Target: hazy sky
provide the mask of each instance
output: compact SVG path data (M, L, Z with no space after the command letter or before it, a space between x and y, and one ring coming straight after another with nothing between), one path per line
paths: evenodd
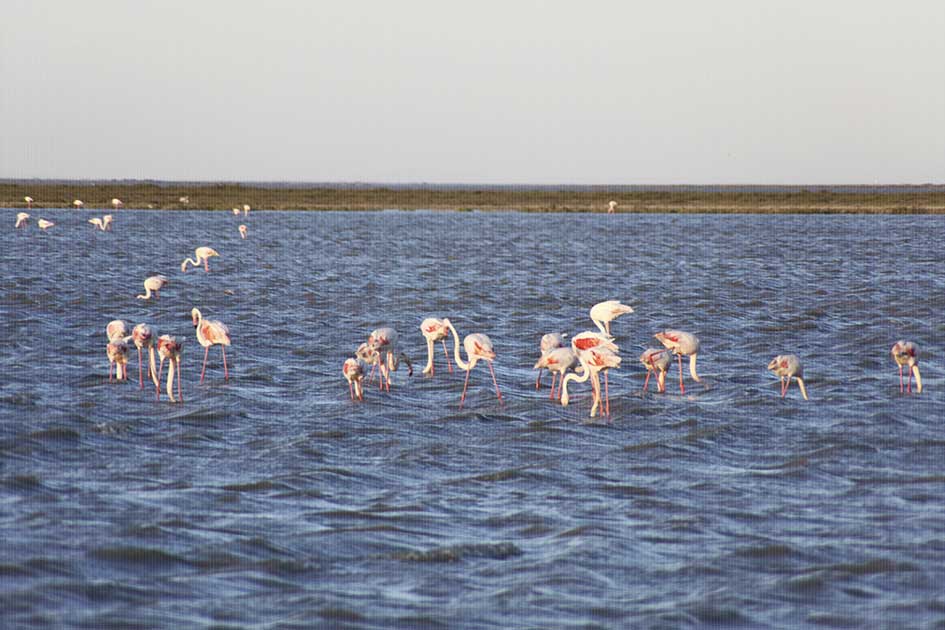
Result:
M879 3L851 0L587 1L286 1L242 2L218 0L2 0L0 24L0 177L123 178L369 182L636 184L707 183L945 183L945 1L903 0Z

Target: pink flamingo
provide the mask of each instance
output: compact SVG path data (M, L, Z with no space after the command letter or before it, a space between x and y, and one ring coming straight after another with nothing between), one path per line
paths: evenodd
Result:
M618 205L616 201L611 200L608 204L608 214L612 214L616 211L615 210Z
M102 231L111 231L111 225L113 221L113 215L107 214L102 217Z
M561 394L561 404L566 407L569 403L569 395L567 389L568 381L585 382L593 375L592 387L594 400L591 410L591 417L595 416L601 403L601 393L599 373L608 369L619 367L621 359L617 354L604 347L599 347L576 353L577 357L584 369L581 377L574 373L564 376ZM603 412L609 416L609 393L605 393L606 401Z
M632 307L623 304L618 300L608 300L594 305L590 310L590 316L592 320L602 333L610 337L610 322L622 315L634 312Z
M773 358L766 368L771 371L776 375L780 377L781 387L781 397L784 398L789 387L792 377L796 379L799 388L805 400L809 400L803 378L803 370L799 358L793 354L788 354L784 355L778 355Z
M106 333L107 337L110 342L121 341L128 337L127 326L123 320L111 320L106 327Z
M109 383L112 380L111 367L115 365L115 375L117 381L122 381L127 379L127 346L125 342L121 340L115 340L108 343L106 350L110 364L109 369Z
M132 340L137 349L139 357L139 389L143 389L143 367L142 350L147 347L149 355L149 378L153 379L156 371L153 341L153 330L145 323L139 323L133 328L130 336L124 340Z
M29 196L25 196L24 199L27 205L27 209L31 209L32 208L32 204L34 200L33 198Z
M77 199L72 202L72 204L76 210L80 209L84 206L84 202L78 199Z
M159 290L165 286L168 282L167 278L162 275L157 275L146 278L143 284L146 290L145 294L135 296L139 299L150 299L153 292L155 298L159 298Z
M540 341L540 347L541 357L550 351L564 346L564 340L565 334L555 333L548 333L543 335ZM536 380L536 390L540 390L540 383L542 367L539 367L537 362L536 367L539 371ZM540 357L539 364L541 361Z
M349 393L352 400L363 400L363 390L362 386L363 370L361 362L355 358L347 358L343 365L343 374L349 385Z
M451 323L449 319L442 320L449 328L454 338L454 359L458 367L466 371L463 392L461 396L459 407L462 408L467 390L470 372L479 360L484 360L488 363L495 387L498 400L502 404L502 398L496 380L492 363L496 355L493 349L493 344L487 335L479 333L473 333L466 336L462 342L467 355L468 361L463 361L459 349L460 345L458 333Z
M407 356L397 349L398 334L392 327L382 327L371 332L366 343L378 353L381 384L389 393L390 389L390 372L398 370L399 360L403 360L408 366L408 376L412 376L412 364Z
M25 227L28 223L30 216L27 212L19 212L16 217L15 228L20 228Z
M653 348L649 348L643 352L639 359L647 370L643 391L647 391L649 379L653 373L657 373L657 381L658 391L661 393L665 392L665 380L671 360L671 355L668 349L664 348L659 349Z
M679 364L679 376L681 393L685 395L685 390L683 382L682 365L682 356L686 355L690 356L690 372L694 381L701 382L701 378L697 374L696 367L697 357L700 347L700 341L696 336L690 333L676 330L665 330L654 335L665 347L677 355Z
M240 234L242 239L246 239L247 234L248 230L247 226L244 224L242 224L238 226L238 230Z
M431 317L425 319L421 322L420 329L427 343L428 355L428 360L425 368L423 369L422 374L432 376L434 373L434 345L436 341L441 341L446 359L449 373L453 372L445 339L450 334L448 327L443 320Z
M114 198L111 201L111 205L112 205L114 209L118 210L124 206L123 202L120 199Z
M197 308L192 308L192 320L196 330L196 337L201 346L205 347L205 355L202 368L200 382L203 384L206 365L210 347L213 345L220 345L222 353L225 373L225 380L228 380L228 371L225 351L225 347L231 345L231 341L228 328L222 322L215 320L204 320L201 313Z
M195 267L203 264L207 273L209 270L208 261L210 257L218 257L221 255L211 247L198 247L195 250L196 261L186 257L181 266L181 271L186 272L187 266L189 264Z
M560 375L561 379L559 383L563 380L565 374L578 360L577 355L569 348L562 348L560 347L551 349L543 354L535 364L533 369L538 369L547 368L552 374L552 380L551 391L548 398L554 400L555 383L556 377ZM561 395L561 388L559 384L559 399Z
M355 352L356 357L366 365L371 365L370 382L373 382L374 371L379 365L381 361L379 352L372 346L365 342L359 345Z
M169 335L161 335L157 341L157 351L160 358L160 367L155 376L154 381L156 388L156 397L159 401L160 394L159 387L161 375L163 371L163 365L165 360L169 360L169 369L166 388L168 396L171 402L183 402L180 374L180 356L182 349L182 343L174 337ZM173 394L173 384L176 370L177 379L178 399L175 401Z
M922 393L922 384L921 377L918 365L918 347L912 342L901 340L895 343L891 351L892 356L899 369L900 389L900 393L903 393L903 367L909 367L908 393L912 391L911 385L913 374L915 377L917 386L916 393Z

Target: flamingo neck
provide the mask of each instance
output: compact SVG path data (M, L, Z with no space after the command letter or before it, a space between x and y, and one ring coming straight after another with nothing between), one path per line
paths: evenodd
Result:
M578 353L578 359L582 367L584 368L581 377L574 373L567 374L564 378L560 387L561 389L561 399L562 405L566 406L569 401L569 396L567 386L570 381L581 383L586 382L590 377L591 372L590 367L582 353Z
M429 373L433 369L434 355L434 342L431 338L427 338L428 360L423 372L425 374Z
M610 336L605 327L600 320L593 320L595 324L603 335L607 336L609 338Z
M471 369L471 364L464 361L463 360L460 354L460 343L458 333L450 321L448 325L454 339L454 358L458 366L462 369L468 371Z
M694 381L699 382L701 381L701 378L698 376L696 368L697 360L697 353L693 353L690 357L690 372L692 377Z

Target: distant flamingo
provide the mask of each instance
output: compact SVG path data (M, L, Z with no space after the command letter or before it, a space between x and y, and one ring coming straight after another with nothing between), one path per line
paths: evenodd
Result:
M590 415L595 416L601 404L601 391L599 373L608 369L620 367L621 357L603 346L576 353L577 357L584 369L582 376L571 374L566 375L563 380L561 394L561 404L566 407L569 403L569 395L566 387L570 381L579 382L585 382L593 375L592 385L594 400ZM602 411L609 416L609 395L605 389L606 402Z
M799 358L793 354L775 356L768 365L767 369L773 371L774 374L780 377L781 387L781 397L784 398L789 387L792 377L796 379L800 390L804 399L809 400L803 378L803 370Z
M241 224L240 226L239 224L238 230L243 240L244 239L245 239L247 235L248 228L245 224Z
M166 389L170 402L183 402L181 387L180 370L180 356L182 349L182 343L174 337L169 335L161 335L157 341L157 351L160 358L160 367L154 380L156 388L156 396L159 400L160 395L159 386L161 374L163 371L163 365L165 360L169 360L169 369ZM175 373L176 366L178 397L177 401L175 401L173 394L173 384Z
M362 386L363 374L363 370L361 362L355 358L347 358L343 365L343 374L349 385L349 393L352 400L363 400L363 390Z
M233 207L232 210L233 215L239 215L240 213L240 209L237 207Z
M34 200L33 198L29 196L25 196L24 199L27 205L27 209L31 209L32 208L32 204Z
M75 208L76 209L80 209L84 206L84 202L78 199L77 199L72 202L72 204Z
M130 339L135 345L138 351L139 359L139 389L143 389L143 369L142 350L147 347L149 355L149 378L154 379L156 372L155 360L153 342L153 331L146 323L139 323L133 328L130 336L126 340Z
M108 232L111 228L111 225L113 221L113 215L107 214L102 217L102 229Z
M563 380L564 376L573 365L578 362L578 358L572 349L559 347L551 349L543 354L535 364L533 369L540 369L545 368L552 373L552 383L549 398L554 400L555 382L556 377L560 375L559 383ZM559 399L561 395L561 388L559 384Z
M167 278L162 275L155 275L146 278L143 284L146 291L145 294L135 296L139 299L150 299L153 292L155 298L159 298L159 290L163 288L168 282Z
M436 341L441 341L448 366L448 370L451 374L453 371L448 352L445 339L450 334L448 327L443 320L431 317L425 319L421 322L420 329L427 343L428 355L428 360L425 368L423 369L422 374L432 376L434 373L434 345Z
M55 225L55 223L46 219L40 218L37 222L38 227L45 231L46 229Z
M125 342L120 340L116 340L108 343L106 351L110 363L109 370L109 383L112 380L111 367L115 365L115 377L117 381L122 381L127 379L127 346Z
M111 200L111 204L115 210L122 208L124 206L123 202L120 199L114 198Z
M616 201L610 200L608 206L608 213L612 215L615 211L615 210L618 205Z
M912 392L911 383L914 374L916 381L916 393L922 393L922 384L921 377L918 365L918 347L912 342L901 340L895 343L891 351L892 356L899 368L900 389L900 393L903 393L903 367L908 366L909 370L908 393Z
M183 196L179 197L179 202L182 204L186 205L190 203L190 201L188 196Z
M181 271L186 272L187 266L189 264L195 267L203 264L207 273L209 270L208 261L210 257L218 257L221 255L211 247L198 247L195 251L196 260L194 260L187 258L181 263Z
M94 217L90 219L89 218L88 222L102 231L105 231L106 229L102 218L98 217Z
M658 349L654 348L649 348L643 352L639 359L647 370L643 391L647 391L649 379L654 372L657 374L657 381L658 391L661 393L665 392L665 380L671 360L671 354L669 350L665 348Z
M124 340L128 335L126 323L122 320L111 320L106 327L106 333L107 337L110 342Z
M611 336L610 329L610 322L621 315L634 312L631 306L624 305L618 300L608 300L594 305L590 310L590 316L592 320L602 333Z
M20 228L25 227L28 223L30 216L27 212L19 212L16 217L15 228Z
M690 356L690 372L694 381L701 382L701 378L697 374L696 367L697 357L700 347L700 341L696 336L690 333L676 330L667 330L655 334L654 337L658 340L668 349L677 355L679 364L680 389L682 394L685 394L682 371L682 356L686 355Z
M207 359L211 345L221 345L225 375L225 380L228 380L228 370L226 360L225 347L231 345L230 337L228 328L222 322L215 320L203 320L201 312L196 308L192 308L192 320L196 330L197 339L201 346L205 347L205 355L202 369L200 382L204 382L204 377Z
M355 353L356 357L366 365L370 365L371 367L370 380L373 382L374 371L381 363L380 353L371 345L366 342L359 345ZM383 386L383 381L380 382Z
M488 363L498 399L501 405L502 399L496 380L492 363L496 356L491 340L485 334L473 333L466 336L462 342L469 362L463 361L459 349L460 345L458 333L451 323L449 319L442 320L449 328L454 338L454 358L459 368L466 371L463 392L461 396L459 408L462 408L468 386L469 376L471 371L479 360L484 360Z
M541 362L541 358L550 351L564 346L564 340L565 334L557 333L548 333L543 335L540 341L540 357L539 362ZM539 371L536 380L536 390L540 390L540 386L542 367L536 367ZM554 376L553 378L553 385L554 383Z
M249 211L251 210L251 206L248 204L243 204L242 208L244 216L248 215Z
M405 354L397 350L398 333L392 327L383 327L372 331L368 338L368 345L378 352L380 359L379 363L381 384L386 390L390 392L390 371L396 371L400 360L404 360L408 367L408 376L412 376L412 364Z

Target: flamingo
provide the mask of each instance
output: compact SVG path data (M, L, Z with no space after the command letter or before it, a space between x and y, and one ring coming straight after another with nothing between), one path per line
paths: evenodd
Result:
M80 209L84 206L84 202L78 199L77 199L72 202L72 204L75 208L76 209Z
M679 364L680 386L681 393L685 394L682 371L682 356L686 355L690 356L690 372L694 381L701 382L701 378L697 374L696 367L697 357L700 346L700 341L696 336L690 333L676 330L665 330L654 335L665 347L677 355Z
M591 331L585 331L572 337L571 342L571 347L576 353L593 348L602 347L616 353L619 349L617 345L613 343L612 338L603 334Z
M159 400L160 393L159 388L160 378L163 371L163 364L165 360L169 360L169 369L167 383L167 392L170 402L183 402L181 387L180 372L180 356L182 348L182 343L174 337L169 335L161 335L157 341L157 351L160 358L160 367L154 379L156 390L156 396ZM173 394L173 384L175 373L176 366L178 397L177 401L175 401Z
M102 218L98 217L94 217L90 219L89 218L88 222L102 231L106 231L106 226L105 226Z
M245 224L241 224L240 226L239 224L238 230L243 240L244 239L245 239L247 235L248 228Z
M205 354L200 382L203 383L207 359L211 345L221 345L225 375L225 380L228 380L228 371L225 352L225 347L231 345L229 331L225 324L216 320L204 320L200 311L196 307L192 309L192 320L196 330L197 341L205 348Z
M402 358L408 366L408 376L412 376L412 364L405 354L397 351L398 334L393 328L383 327L372 331L366 343L378 353L381 384L388 392L390 388L390 371L396 371ZM383 358L386 351L386 360Z
M113 364L115 367L115 375L117 381L127 380L127 344L122 340L115 340L108 343L106 351L110 363L109 370L109 383L112 379L111 370Z
M123 202L120 199L114 198L111 200L111 204L116 211L124 206Z
M643 391L647 391L649 379L654 372L657 374L657 381L658 391L661 393L665 392L665 380L671 360L671 354L668 349L664 348L659 349L655 348L649 348L643 352L639 359L647 370Z
M106 231L110 230L113 219L113 215L107 214L102 217L102 229Z
M789 387L792 377L796 379L804 400L809 400L803 378L803 370L799 358L793 354L775 356L766 367L780 377L781 387L781 397L784 398Z
M492 365L496 355L493 349L493 344L487 335L479 333L473 333L466 336L463 341L463 345L466 351L468 362L462 360L459 349L460 345L458 333L448 318L443 320L450 330L454 338L454 358L459 368L466 370L463 392L461 396L459 407L462 408L468 386L469 376L471 371L479 360L484 360L488 363L498 399L501 405L502 399L497 383Z
M573 373L565 376L562 383L560 399L563 406L567 406L570 402L567 387L568 381L585 382L593 375L592 385L594 400L590 416L595 416L601 403L601 397L599 373L608 369L620 367L621 357L605 347L596 347L577 353L577 357L584 369L581 377ZM609 414L609 393L605 392L606 398L604 413Z
M19 212L16 217L15 228L25 227L28 223L30 216L27 212Z
M243 204L242 208L244 216L248 215L249 211L251 210L251 206L248 204Z
M186 205L190 203L190 201L188 196L183 196L179 197L179 202L182 204Z
M615 210L618 205L616 201L610 200L608 206L608 213L612 215L615 211Z
M124 340L128 335L126 323L122 320L111 320L106 327L106 334L109 341L111 342Z
M38 227L45 231L46 229L55 225L55 223L46 219L40 218L37 222Z
M545 354L552 350L563 347L566 334L554 333L548 333L543 335L540 341L540 350L542 359ZM542 367L536 367L539 371L536 380L536 390L540 390L541 371ZM553 378L553 385L554 383L554 376ZM541 363L541 358L539 360Z
M239 215L240 213L240 209L237 207L233 207L232 210L233 215Z
M361 362L355 358L347 358L343 365L343 374L349 385L349 393L352 400L363 400L363 390L362 386L363 374L363 370Z
M551 349L543 354L535 364L533 369L538 369L547 368L552 374L552 380L551 391L548 398L554 400L555 379L559 374L562 380L567 372L579 359L572 349L564 347L560 347ZM561 395L561 389L559 384L559 399Z
M146 291L145 294L135 296L139 299L150 299L153 292L155 298L159 298L159 290L163 288L168 282L167 278L162 275L155 275L146 278L143 284Z
M373 376L375 368L377 368L381 361L380 358L380 353L372 346L365 342L358 346L355 353L356 357L363 363L371 366L371 375L370 373L371 382L373 382Z
M125 339L126 343L129 340L133 341L138 351L139 359L139 389L143 389L143 376L142 353L143 348L147 348L149 355L149 378L154 379L156 373L153 340L153 332L149 325L143 323L139 323L133 328L130 336Z
M592 320L601 332L610 337L610 322L621 315L634 312L633 308L623 304L618 300L608 300L594 305L590 310L590 316Z
M425 368L423 369L422 374L432 376L434 373L434 345L436 341L441 341L446 359L449 373L453 372L445 339L450 334L448 326L440 319L430 317L423 320L420 326L421 332L426 340L428 352L428 360Z
M32 204L34 200L31 196L26 196L23 198L27 205L27 209L31 209L32 208Z
M196 267L203 263L206 272L209 272L208 261L210 257L218 257L221 255L212 248L204 246L196 248L195 251L196 261L186 257L181 266L181 271L186 272L187 266L189 264Z
M913 373L916 380L916 393L922 393L922 384L921 377L918 365L918 347L912 342L901 340L895 343L891 351L892 356L899 368L900 392L903 393L903 367L908 365L909 369L908 393L912 391L911 385Z

